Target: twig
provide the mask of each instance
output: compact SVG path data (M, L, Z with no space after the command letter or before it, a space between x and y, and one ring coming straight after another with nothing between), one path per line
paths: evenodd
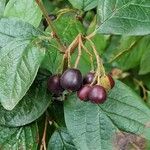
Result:
M102 60L99 55L93 42L91 41L93 40L91 40L87 38L86 38L90 43L91 46L95 55L97 63L97 68L98 80L98 84L100 84L100 78L98 77L103 76L105 75L105 70L103 65Z
M54 27L52 22L48 14L48 13L45 8L42 1L40 0L35 0L42 12L46 20L52 31L53 36L56 40L58 43L60 47L62 52L65 52L65 48L66 49L62 42L61 41L56 31L55 27Z
M81 34L78 39L78 55L75 63L74 68L77 68L79 61L81 57L82 52L81 49Z
M48 122L47 117L46 117L45 121L45 125L42 139L41 143L40 150L44 150L42 149L46 150L46 135Z
M86 46L85 47L83 43L81 39L81 45L83 49L84 51L85 49L85 52L89 55L91 63L91 70L93 73L94 69L94 65L93 56L89 51Z
M143 99L146 100L147 98L147 91L144 86L142 81L140 81L135 78L132 79L140 86L138 87L141 87L143 94Z
M76 37L69 46L66 50L64 55L63 58L63 64L64 68L63 66L63 72L66 68L67 67L69 66L70 68L71 64L70 63L71 55L74 51L77 46L78 46L78 41L79 43L78 39L80 35L81 34L77 35ZM65 65L68 64L68 66Z
M90 39L95 36L96 32L95 30L94 32L93 32L85 37L85 38Z

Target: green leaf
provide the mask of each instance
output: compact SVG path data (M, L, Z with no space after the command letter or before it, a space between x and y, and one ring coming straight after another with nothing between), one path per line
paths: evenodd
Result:
M150 18L148 14L150 13L150 8L149 10L150 5L149 0L139 1L141 0L127 0L123 1L113 0L99 0L98 5L98 9L99 21L100 19L98 31L99 32L107 34L119 34L133 35L146 35L150 34Z
M76 150L76 149L72 141L72 139L68 132L66 128L60 128L62 129L57 129L53 134L50 139L48 145L48 150L65 150L63 149L68 150Z
M149 63L150 53L150 42L149 40L149 45L147 45L146 51L143 55L142 60L141 58L140 69L139 74L145 74L150 73L150 67Z
M1 116L0 121L0 125L15 127L18 126L22 126L28 124L32 122L38 118L43 114L50 104L51 100L51 98L50 94L47 93L47 87L45 82L41 83L43 84L34 83L26 94L23 98L18 104L12 111L9 111L5 110L1 105L0 108L0 112Z
M80 32L81 35L81 33L84 34L85 32L85 30L81 22L79 20L78 21L74 15L68 14L70 15L64 15L59 18L58 19L54 21L54 24L61 39L65 44L70 44ZM49 31L49 28L46 30Z
M150 45L150 40L149 36L141 37L135 37L123 36L120 41L120 46L119 44L118 48L115 48L116 50L112 52L112 59L118 56L118 58L114 64L116 66L122 69L123 70L127 70L136 67L141 64L140 63L141 59L144 53L144 52L148 50L148 46Z
M38 129L36 123L32 124L31 125L18 128L9 128L1 126L0 127L0 149L3 150L20 150L30 150L37 149L38 143Z
M41 32L36 29L31 25L22 21L21 21L17 19L11 19L4 18L0 19L0 47L3 47L4 46L16 38L23 38L27 39L28 38L32 38L37 36L43 33L41 33Z
M60 68L62 62L63 56L60 52L58 48L59 47L56 41L57 40L52 39L54 40L51 40L50 44L49 42L48 45L46 47L46 52L45 57L42 63L41 67L48 70L52 73L54 74L59 73L59 69L57 68Z
M3 14L5 7L6 0L1 0L0 3L0 16L3 16Z
M69 95L66 101L64 108L66 125L69 132L73 138L73 140L78 149L83 150L88 150L92 149L97 150L105 150L103 149L112 150L114 143L114 139L117 133L121 130L134 133L143 136L148 139L150 139L150 129L148 125L150 121L150 110L134 92L129 88L119 81L116 81L116 85L110 92L107 100L104 104L98 105L87 102L81 102L75 94Z
M9 0L9 1L6 6L4 13L4 16L7 17L13 17L18 18L33 25L33 26L38 27L42 18L42 14L38 6L35 1L36 0Z
M45 52L45 50L41 48L36 44L34 40L17 39L13 41L7 44L7 45L0 49L0 97L0 101L1 103L5 109L12 110L23 97L24 96L34 80L38 70L41 62L43 59Z
M73 6L75 8L80 9L86 11L90 10L91 9L92 9L97 6L98 0L69 0L69 1Z
M33 81L36 75L41 62L45 54L45 50L41 48L40 40L36 38L42 34L42 33L37 30L31 25L27 23L21 21L17 19L10 19L2 18L0 21L0 65L1 63L0 70L0 101L5 108L10 110L14 108L16 105L25 94L29 88Z

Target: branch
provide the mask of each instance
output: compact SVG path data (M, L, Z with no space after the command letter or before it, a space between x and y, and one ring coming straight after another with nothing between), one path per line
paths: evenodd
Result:
M47 117L46 117L45 121L45 125L43 135L41 144L40 149L40 150L44 150L42 149L46 150L46 135L48 122Z
M65 48L66 49L62 42L61 41L56 31L55 27L54 27L52 22L48 14L48 13L45 8L41 0L35 0L42 12L46 20L52 31L53 36L56 40L58 43L60 47L62 52L65 52Z

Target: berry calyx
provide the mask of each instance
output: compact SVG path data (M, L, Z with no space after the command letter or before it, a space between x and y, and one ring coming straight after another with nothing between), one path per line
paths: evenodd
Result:
M48 80L47 86L49 91L56 96L57 95L59 95L65 90L61 87L60 82L60 75L52 75L54 76L50 76Z
M88 97L89 100L93 103L100 104L105 102L107 97L107 94L104 88L105 87L103 87L99 85L94 85L89 92Z
M90 72L83 78L83 82L84 86L86 84L91 84L93 82L95 73L91 72Z
M108 74L107 76L109 80L111 86L111 90L115 85L115 82L111 75Z
M82 84L82 76L81 72L77 69L67 69L62 75L60 79L60 83L63 88L67 90L73 91L77 91L81 88Z
M87 85L86 85L82 87L77 93L78 98L82 101L88 101L88 96L90 89L91 91L91 86Z

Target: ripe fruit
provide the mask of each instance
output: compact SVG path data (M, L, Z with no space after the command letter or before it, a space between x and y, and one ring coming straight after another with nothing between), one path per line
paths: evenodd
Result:
M67 90L76 91L77 91L81 88L82 84L82 76L80 71L76 69L67 69L62 75L60 79L60 83L63 88Z
M95 73L90 72L84 77L83 82L84 86L86 84L91 84L94 78L94 75Z
M51 76L48 80L48 85L47 83L48 89L49 91L56 96L56 95L59 96L63 91L63 89L60 84L60 75L55 75Z
M111 86L111 90L114 86L115 84L115 82L111 75L108 74L107 76L109 80Z
M102 86L98 85L94 85L96 86L93 86L89 92L88 97L88 98L92 103L101 104L99 103L104 103L107 97L107 94L105 90Z
M87 85L83 86L77 93L77 97L78 96L80 100L84 101L88 101L88 94L91 89L91 86Z

